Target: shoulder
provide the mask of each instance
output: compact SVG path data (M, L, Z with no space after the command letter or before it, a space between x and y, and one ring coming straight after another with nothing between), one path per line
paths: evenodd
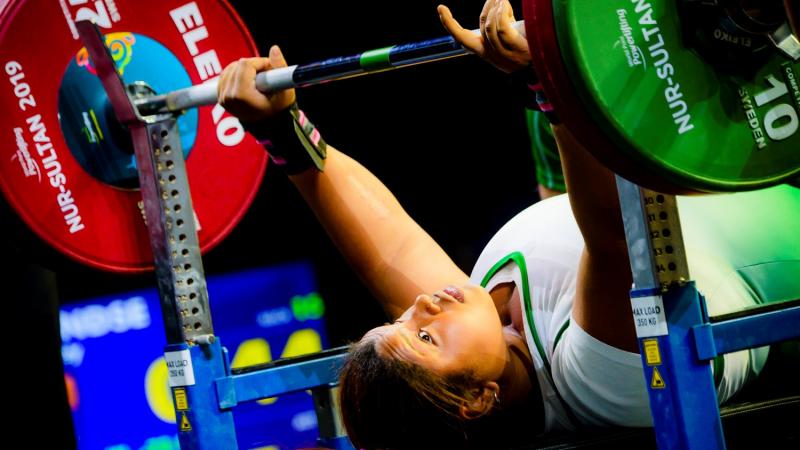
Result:
M528 259L535 255L549 255L561 260L560 254L570 258L583 247L583 241L574 219L567 195L560 195L536 203L520 212L510 220L492 237L484 248L475 265L472 274L473 280L486 274L491 267L511 253L518 252Z
M505 224L494 236L486 246L488 248L502 243L506 240L511 239L517 244L568 236L571 229L577 230L567 195L559 195L548 199L540 201L520 212Z
M562 194L536 203L521 211L504 225L493 237L486 246L484 251L497 246L508 245L510 240L513 246L522 246L532 243L540 243L556 241L573 241L576 237L580 240L580 234L573 215L567 195Z

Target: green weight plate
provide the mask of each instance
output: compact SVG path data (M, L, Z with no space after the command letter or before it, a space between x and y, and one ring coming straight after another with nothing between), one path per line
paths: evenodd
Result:
M800 65L791 62L776 52L759 67L753 67L754 76L739 76L716 70L695 52L685 47L674 0L624 0L601 2L590 0L552 1L559 46L575 89L592 117L622 151L645 171L658 174L677 184L694 190L711 192L754 189L782 182L800 173L800 139L798 110L800 106Z

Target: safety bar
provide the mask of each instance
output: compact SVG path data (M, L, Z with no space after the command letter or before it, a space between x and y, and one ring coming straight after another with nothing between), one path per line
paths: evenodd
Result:
M292 358L286 358L265 364L252 366L232 371L232 375L215 379L220 409L231 408L239 403L261 399L294 392L302 391L322 386L335 385L338 381L338 375L343 365L348 347L344 346L308 355Z
M745 349L752 348L800 337L800 299L784 302L776 303L731 314L710 318L711 322L695 326L693 330L698 357L702 360L710 360L718 355Z

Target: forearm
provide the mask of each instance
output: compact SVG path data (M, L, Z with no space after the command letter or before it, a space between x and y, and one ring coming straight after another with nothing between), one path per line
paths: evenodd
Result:
M563 171L571 206L577 223L585 239L587 248L598 253L617 252L625 248L625 237L614 173L596 160L574 137L563 125L553 125L553 130L558 146Z
M431 293L449 283L459 284L467 281L467 277L452 261L441 248L405 211L391 192L375 176L353 159L329 146L324 172L309 170L298 175L290 177L340 251L376 297L390 316L395 318L411 304L419 293Z
M450 284L463 284L469 279L431 238L412 220L385 186L372 174L359 164L326 144L312 123L297 107L294 89L263 94L256 89L254 80L258 72L288 66L277 46L272 46L269 58L245 58L229 65L220 76L218 90L219 103L240 119L247 130L266 145L271 153L273 164L281 167L288 174L344 256L380 302L391 317L397 317L414 302L418 294L431 293Z
M579 264L576 292L572 314L577 323L592 336L614 347L633 352L638 350L629 299L629 291L631 284L631 275L621 213L614 174L600 163L583 148L563 126L558 125L553 128L559 147L570 203L577 223L585 242L585 249Z

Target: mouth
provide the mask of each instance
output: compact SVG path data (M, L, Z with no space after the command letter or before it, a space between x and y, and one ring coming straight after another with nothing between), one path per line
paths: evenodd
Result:
M464 303L464 294L460 289L456 287L451 285L444 288L442 292L453 299L460 303Z

